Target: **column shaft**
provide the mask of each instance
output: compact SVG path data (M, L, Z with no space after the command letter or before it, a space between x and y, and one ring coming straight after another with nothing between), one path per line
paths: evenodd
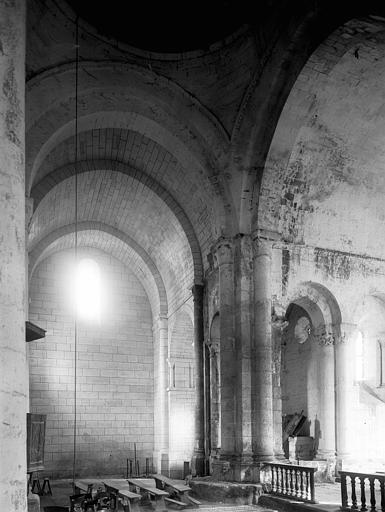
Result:
M25 46L25 0L16 0L12 2L0 0L1 35L0 78L2 93L0 99L0 220L1 256L0 316L1 320L0 335L0 418L0 510L18 512L27 511L26 488L26 424L28 377L26 358L25 323L25 172L24 162L25 152L24 144Z
M218 262L219 272L219 294L220 316L220 389L221 401L220 405L221 409L221 457L226 458L227 454L232 456L235 452L236 444L236 357L234 323L234 286L233 263L233 251L232 242L227 240L222 240L218 245L216 253Z
M168 472L169 466L169 422L168 385L168 319L160 317L154 327L155 335L155 342L157 345L154 350L155 358L155 367L157 384L155 388L155 422L156 426L155 447L155 455L157 462L158 471Z
M194 461L196 475L200 476L204 475L206 470L205 465L205 454L204 450L205 428L204 401L204 334L203 311L203 285L195 284L192 288L194 303L194 344L195 366L195 384L196 396L195 419L195 434Z
M272 347L271 324L271 265L272 253L271 242L257 239L255 244L254 273L254 360L253 397L253 410L254 414L253 429L253 452L256 460L266 460L273 457L274 438L273 433L273 411L272 378Z

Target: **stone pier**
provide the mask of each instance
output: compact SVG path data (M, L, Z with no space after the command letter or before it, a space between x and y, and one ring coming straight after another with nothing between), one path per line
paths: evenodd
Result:
M24 140L25 125L24 120L25 72L25 0L15 0L14 2L0 1L1 39L0 66L1 95L0 100L0 171L1 175L0 190L0 236L1 240L0 307L1 326L0 341L1 364L0 391L0 510L18 512L27 511L26 484L27 480L26 467L26 415L27 409L28 373L26 361L25 320L25 191Z

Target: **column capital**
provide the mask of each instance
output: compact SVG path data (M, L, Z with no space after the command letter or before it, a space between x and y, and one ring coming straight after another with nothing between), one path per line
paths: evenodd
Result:
M261 256L266 256L271 257L272 248L273 242L269 239L264 238L260 237L256 237L258 238L253 238L252 242L253 254L254 258Z
M219 340L212 340L208 339L210 340L206 340L206 346L208 347L209 351L210 358L214 357L219 353L220 347Z
M233 239L226 237L222 237L217 240L213 250L219 266L226 264L229 264L233 262Z
M168 320L167 316L160 315L154 319L153 328L154 332L156 330L167 329L168 327Z

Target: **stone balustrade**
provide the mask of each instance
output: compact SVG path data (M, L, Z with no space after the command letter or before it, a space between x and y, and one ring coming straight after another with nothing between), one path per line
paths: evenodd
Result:
M271 489L270 493L277 496L294 500L312 503L316 503L315 498L314 474L317 468L297 465L273 463L269 463L271 470Z
M345 471L340 471L341 485L341 499L342 503L341 510L358 510L365 511L370 510L371 512L380 511L385 512L385 473L365 473ZM350 487L350 494L347 488Z

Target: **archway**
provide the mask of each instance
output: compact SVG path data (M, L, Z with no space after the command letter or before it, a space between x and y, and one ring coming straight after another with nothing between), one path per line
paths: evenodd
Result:
M195 380L195 363L193 341L194 343L194 327L190 311L184 307L176 313L173 325L170 329L171 333L168 358L169 370L169 385L168 389L169 399L169 404L170 474L171 478L183 478L183 461L191 461L194 448L194 415L196 399Z
M288 323L283 335L281 376L282 394L282 412L284 423L284 441L290 435L289 445L283 447L287 458L309 460L316 459L334 460L336 443L335 418L335 360L334 345L339 339L341 318L338 306L334 298L326 288L315 283L306 283L298 288L291 296L286 312L286 319Z

